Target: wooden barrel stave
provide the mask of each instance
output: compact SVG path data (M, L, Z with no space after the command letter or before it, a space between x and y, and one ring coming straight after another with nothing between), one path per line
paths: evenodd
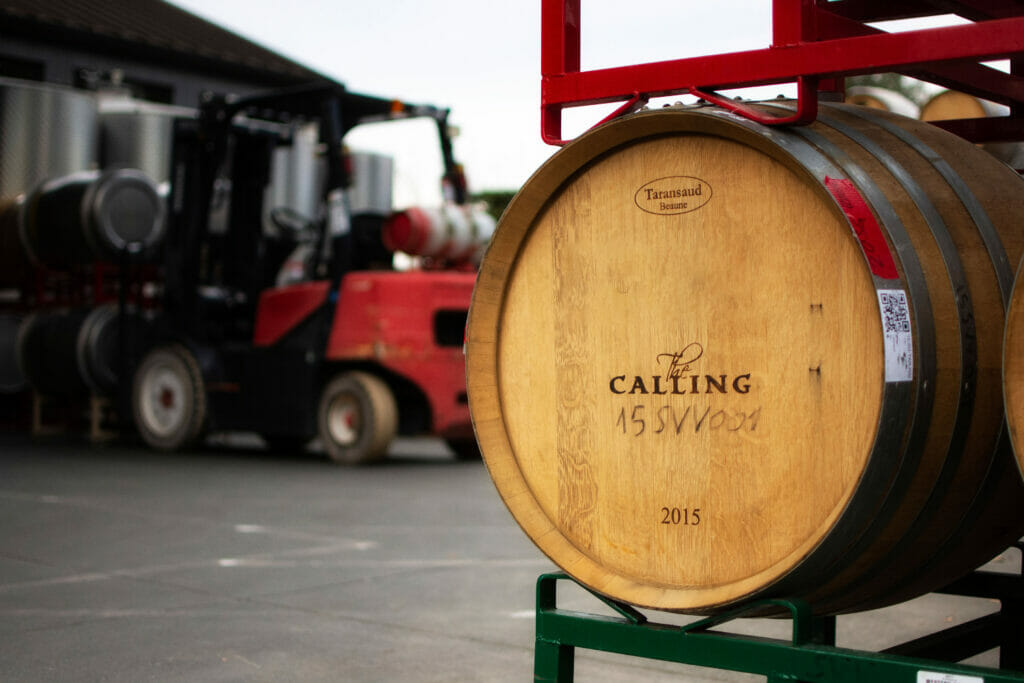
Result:
M998 524L998 519L1019 520L1021 482L1016 476L1004 482L1008 453L1003 446L1001 389L999 380L1004 309L1012 274L1005 264L1020 257L1022 246L1014 215L1021 209L1003 195L1014 188L1018 176L1001 164L971 163L976 148L955 146L943 150L944 162L935 162L951 191L937 193L945 211L962 213L954 236L967 268L977 336L977 370L973 373L965 369L964 383L974 382L976 389L970 427L965 440L963 457L948 464L952 474L927 512L932 513L912 531L917 535L913 543L904 543L903 580L896 580L891 568L901 563L894 557L880 578L905 595L907 585L916 586L915 593L953 578L966 569L963 558L974 558L975 563L983 562L1017 538L1022 531L1014 524ZM899 123L930 149L942 151L949 138L926 124L903 121Z
M931 296L939 288L950 289L947 260L957 255L939 247L917 204L928 200L918 195L916 203L885 169L876 154L886 159L886 152L872 141L853 128L839 124L833 115L823 117L825 125L818 125L813 132L795 131L841 166L843 172L856 180L859 190L870 203L890 240L904 274L910 299L911 321L917 342L913 391L908 396L912 409L905 439L891 450L900 457L899 468L873 521L831 565L820 569L820 576L831 578L821 584L813 597L820 603L819 593L847 592L849 581L860 577L886 555L899 540L916 513L917 502L926 497L943 464L943 444L949 441L954 424L951 413L956 412L959 378L955 367L961 358L958 335L936 335L935 328L945 319L958 319L952 295ZM944 419L936 423L928 419L940 411L945 411Z
M885 185L894 169L902 172L900 181L920 198L921 192L913 187L922 184L929 190L924 196L938 196L943 209L915 207L919 213L931 213L926 226L938 243L951 237L956 249L951 251L948 241L943 248L946 274L936 273L929 279L929 290L944 289L944 295L931 298L932 306L948 308L955 298L961 320L936 310L939 330L960 330L960 351L948 344L958 335L940 334L937 340L941 366L947 366L957 375L950 384L950 369L937 377L935 407L928 422L930 433L920 468L913 472L912 488L900 493L900 509L890 522L883 539L891 549L863 555L844 576L854 575L861 585L873 572L877 579L869 589L876 595L899 583L898 576L919 581L925 557L943 556L946 537L971 507L973 494L983 485L993 463L1000 411L996 386L992 381L993 363L998 364L998 336L995 332L1001 323L1000 288L989 264L972 263L961 278L962 266L956 264L961 253L974 260L987 253L971 217L965 214L960 201L940 201L956 194L941 189L944 181L924 158L910 147L893 145L872 114L859 126L865 134L881 137L883 149L893 150L884 168L871 168L871 178ZM857 605L858 593L843 583L843 575L829 582L841 602ZM981 338L981 399L974 400L978 382L971 372L977 353L973 348ZM914 249L925 256L932 238L918 227L909 231L917 236ZM836 127L836 118L848 120L838 128L858 123L848 114L834 112L823 118ZM984 302L977 314L982 332L976 332L972 293ZM960 423L952 432L948 450L941 447L948 434L942 425ZM884 562L867 573L864 567L869 557L883 558ZM941 261L922 257L931 270L941 270ZM900 553L904 567L898 574L892 553ZM911 226L914 211L901 211L901 218ZM990 552L996 552L1013 538L996 541ZM857 145L854 156L864 157L863 145ZM956 391L961 384L960 403L948 391ZM944 287L942 278L950 278Z
M1024 271L1024 258L1018 267L1008 309L1004 335L1002 383L1006 408L1007 428L1018 469L1024 473L1024 280L1021 275Z

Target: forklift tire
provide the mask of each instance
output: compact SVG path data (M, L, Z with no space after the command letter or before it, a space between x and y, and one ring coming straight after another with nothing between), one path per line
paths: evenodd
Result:
M135 372L132 393L132 410L137 430L145 442L152 448L167 451L179 450L194 444L203 435L207 414L207 399L205 385L198 362L190 350L178 343L154 348L145 356Z
M394 396L386 384L375 376L361 372L347 372L337 376L328 383L321 394L318 413L318 433L329 457L336 463L352 465L365 463L384 456L397 431L398 411Z

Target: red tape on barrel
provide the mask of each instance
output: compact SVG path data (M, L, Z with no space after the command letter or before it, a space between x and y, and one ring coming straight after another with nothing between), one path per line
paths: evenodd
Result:
M850 223L861 245L873 274L884 279L898 279L899 275L896 265L886 240L879 225L866 201L854 185L849 179L836 179L825 176L825 186L836 199Z

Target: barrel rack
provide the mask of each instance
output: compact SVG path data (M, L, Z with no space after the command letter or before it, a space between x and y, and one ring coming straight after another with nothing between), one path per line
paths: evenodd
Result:
M581 0L542 0L541 138L550 145L563 145L562 115L565 108L596 104L621 103L603 122L642 108L653 98L689 94L768 125L803 125L816 120L819 99L841 99L844 77L876 73L898 73L1008 106L1009 116L935 122L971 142L1024 142L1024 1L1005 0L772 0L772 46L762 49L586 71L581 71ZM566 574L542 574L537 583L535 681L573 681L575 647L767 676L769 683L795 682L887 681L913 683L966 683L1024 681L1024 576L975 571L939 592L1000 601L1000 611L877 653L836 647L836 616L815 617L812 606L799 601L775 600L770 604L789 612L793 636L788 642L711 631L766 606L759 602L683 626L652 623L634 607L592 594L620 616L614 617L559 609L556 604L556 585L571 580ZM767 118L741 101L718 94L722 90L796 82L798 103L791 117ZM928 17L952 13L968 21L960 25L889 33L869 24L891 20ZM1001 650L999 670L953 663L997 647ZM1004 59L1010 62L1009 74L981 63Z
M616 102L624 103L608 119L634 111L655 97L691 94L759 121L776 125L809 123L815 120L819 94L841 92L843 77L871 73L899 73L1011 107L1010 116L942 122L941 126L973 142L1024 141L1024 72L1024 4L1011 0L772 0L773 37L770 48L587 71L580 71L581 15L580 0L542 0L541 135L548 144L562 144L562 110L568 107ZM799 107L792 117L768 120L738 101L717 94L718 90L797 82ZM954 13L970 22L956 26L887 33L869 23L934 16ZM980 62L1010 59L1010 74Z
M570 579L563 573L541 575L538 581L534 681L568 683L574 680L574 654L577 647L632 656L766 676L768 683L861 683L869 681L902 683L1005 683L1024 681L1024 576L978 571L949 585L942 593L1001 601L999 611L875 653L836 647L837 616L814 616L807 602L788 600L761 601L682 626L653 623L633 607L592 594L621 616L613 617L559 609L556 604L557 582ZM793 627L790 641L711 631L768 606L788 610ZM962 665L953 663L995 648L1000 647L1000 669Z

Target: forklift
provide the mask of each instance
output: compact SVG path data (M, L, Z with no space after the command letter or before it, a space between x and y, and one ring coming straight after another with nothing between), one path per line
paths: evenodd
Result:
M196 117L175 120L159 314L125 396L140 436L151 447L163 450L184 449L211 432L255 432L275 449L300 449L317 437L330 459L343 464L365 463L384 456L395 435L430 434L444 439L459 459L478 457L468 409L463 352L464 329L476 273L472 267L438 267L397 270L380 234L387 215L353 213L346 190L353 184L353 163L343 139L356 125L422 116L435 120L444 164L443 186L447 203L467 204L465 177L454 159L446 109L351 93L336 83L316 84L239 98L204 94ZM295 130L317 130L317 163L321 166L316 215L304 215L289 206L274 206L270 191L275 151L295 143Z

